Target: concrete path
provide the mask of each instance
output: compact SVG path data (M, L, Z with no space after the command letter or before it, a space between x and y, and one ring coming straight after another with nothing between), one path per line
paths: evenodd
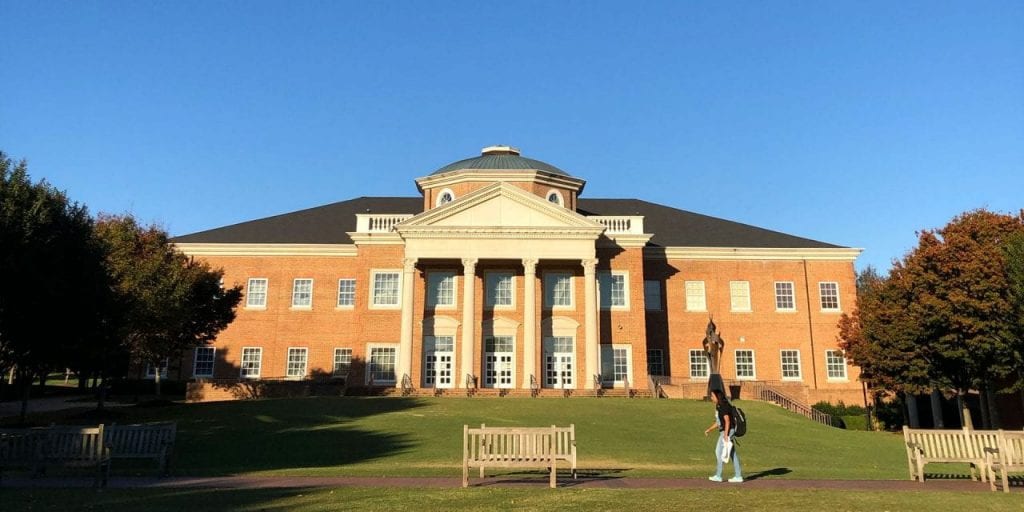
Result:
M923 483L906 480L807 480L758 478L737 484L711 482L705 479L641 478L581 478L574 480L567 478L558 480L558 488L609 489L715 489L736 488L788 490L835 490L900 492L913 491L938 492L990 492L989 484L967 480L931 480ZM428 477L173 477L166 478L112 477L107 486L116 489L139 488L163 489L168 488L205 488L228 489L369 487L394 488L460 488L462 478ZM4 478L0 484L3 488L37 488L92 487L93 478L59 478ZM486 477L470 479L470 487L482 488L489 487L547 487L547 478ZM1023 489L1017 486L1012 492L1021 493Z

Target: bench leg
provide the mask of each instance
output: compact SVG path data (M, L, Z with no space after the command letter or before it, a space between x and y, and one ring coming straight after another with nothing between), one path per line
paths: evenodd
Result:
M550 473L550 483L549 481L550 488L557 488L556 468L556 464L553 458L551 462Z
M463 462L462 483L462 487L464 488L468 487L469 473L468 463L465 459Z

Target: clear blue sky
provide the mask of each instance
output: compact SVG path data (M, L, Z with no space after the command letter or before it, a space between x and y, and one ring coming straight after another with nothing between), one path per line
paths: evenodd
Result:
M916 243L916 230L941 226L959 212L980 207L1006 212L1024 208L1024 2L675 2L173 1L0 1L0 148L95 212L129 213L182 234L361 196L416 196L414 179L492 144L510 144L588 181L585 198L633 197L864 250L857 268L871 264L884 271Z

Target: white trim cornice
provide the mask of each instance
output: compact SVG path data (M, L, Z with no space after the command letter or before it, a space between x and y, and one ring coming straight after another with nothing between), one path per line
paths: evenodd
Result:
M810 260L831 261L855 261L863 250L859 248L768 248L716 247L650 247L644 249L644 259L664 259L673 260L677 259L700 260Z
M357 249L355 245L347 244L280 244L258 243L178 243L174 246L186 255L193 256L328 256L351 257L357 256Z
M416 179L416 183L420 191L444 186L449 187L460 183L499 182L531 182L551 186L564 187L574 190L578 193L582 192L587 181L575 177L565 176L538 170L492 170L460 169L440 175L432 175Z

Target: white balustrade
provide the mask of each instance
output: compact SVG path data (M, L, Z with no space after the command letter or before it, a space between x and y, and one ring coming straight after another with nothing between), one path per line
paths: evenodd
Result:
M412 214L356 214L357 218L357 232L362 233L387 233L392 231L395 225L412 217Z
M606 234L644 234L643 220L643 216L592 216L588 218L597 222L607 227Z

